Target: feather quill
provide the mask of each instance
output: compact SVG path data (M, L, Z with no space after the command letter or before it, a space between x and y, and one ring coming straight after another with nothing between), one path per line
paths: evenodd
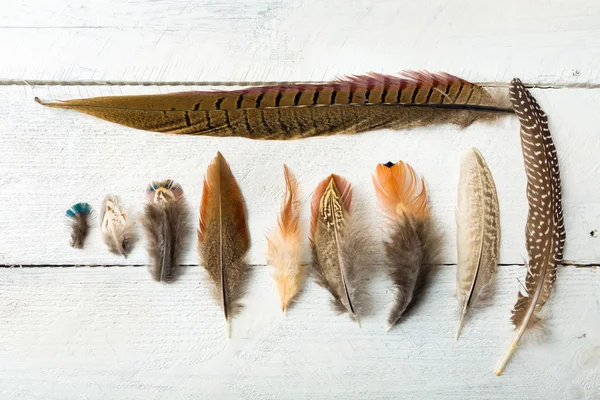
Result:
M134 243L135 237L134 225L127 214L125 213L119 198L117 196L107 195L103 201L101 207L100 216L102 237L109 250L114 253L122 255L126 258L131 251Z
M274 266L273 276L280 296L282 312L286 309L290 303L303 287L308 268L301 263L301 230L299 222L301 204L298 197L298 185L295 178L286 165L284 165L284 174L286 186L285 195L278 220L278 225L276 230L267 235L267 253L268 263Z
M560 174L556 150L549 130L547 117L534 98L518 78L511 81L510 98L521 126L520 132L527 182L527 196L529 209L526 226L526 245L528 253L528 270L525 283L524 292L519 291L517 301L512 312L512 321L515 327L515 336L508 350L496 370L496 375L500 375L517 346L519 341L527 329L537 324L541 319L538 314L549 298L556 276L557 266L562 263L566 234L564 228Z
M398 76L384 75L374 73L343 78L329 83L317 84L300 84L253 87L242 90L218 91L198 91L150 95L101 97L51 102L44 102L35 97L38 103L51 107L73 109L112 122L138 129L156 132L216 136L239 136L254 139L296 139L314 136L355 133L383 128L398 129L444 123L453 123L464 127L476 120L493 120L512 111L505 93L488 91L482 87L446 73L435 73L404 71Z
M226 336L231 337L231 320L241 307L240 300L244 294L248 268L244 259L250 245L250 238L247 226L244 200L240 189L225 158L219 152L208 167L204 181L200 210L200 215L198 235L198 251L203 266L206 270L210 280L213 284L215 298L220 302L226 322Z
M332 296L332 305L338 313L348 312L350 316L360 325L360 317L367 309L367 298L364 286L370 264L370 252L367 245L367 239L362 228L351 214L352 190L350 183L340 176L332 174L318 185L313 194L311 208L311 231L310 240L313 257L312 268L317 284L329 290Z
M70 220L71 234L71 240L70 245L75 248L83 248L85 240L88 234L90 225L89 221L92 215L92 209L90 204L81 202L74 205L66 211L66 217Z
M484 159L479 150L472 148L464 153L461 160L460 176L458 186L458 203L456 215L457 231L457 251L458 255L457 276L457 292L461 313L456 339L460 336L467 314L474 303L485 300L490 297L492 285L498 270L500 235L499 204L495 184L491 173Z
M399 160L398 163L379 164L372 178L379 203L389 220L389 236L385 243L386 255L386 267L387 273L393 283L395 291L395 301L388 318L389 330L395 326L404 314L417 300L425 284L430 270L427 266L435 261L439 251L439 239L433 224L424 179L419 179L411 166Z
M188 211L182 187L171 179L159 182L152 182L147 189L147 199L142 220L148 243L147 250L152 262L150 269L153 279L160 282L170 282L177 277L179 266L179 260L185 244L185 237L188 230Z

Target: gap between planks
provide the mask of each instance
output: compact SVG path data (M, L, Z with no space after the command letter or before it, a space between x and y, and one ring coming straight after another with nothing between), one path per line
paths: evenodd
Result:
M123 267L145 267L149 264L50 264L52 265L44 264L2 264L0 268L5 268L9 269L14 268L81 268L90 267L94 268L98 267L100 268ZM563 267L586 268L595 268L600 267L600 265L591 263L589 264L578 264L567 262L561 265ZM267 264L248 264L249 267L254 268L271 267ZM525 266L525 264L520 264L510 263L508 264L497 264L501 267L516 266ZM200 267L200 264L180 264L180 267ZM449 264L435 264L439 267L453 267L457 264L447 263ZM373 267L383 267L385 264L374 264Z
M0 86L261 86L307 84L324 84L332 81L224 81L124 81L99 81L79 80L67 81L45 80L12 80L0 80ZM600 83L578 83L558 84L552 85L548 84L530 83L525 83L526 88L545 89L571 89L575 88L592 89L596 89L600 88ZM486 87L509 87L510 82L472 82L478 85Z

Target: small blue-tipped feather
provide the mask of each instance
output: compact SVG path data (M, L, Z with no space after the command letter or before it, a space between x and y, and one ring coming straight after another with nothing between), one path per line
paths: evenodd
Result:
M66 216L71 218L75 216L77 214L89 214L92 212L92 208L90 204L83 202L79 202L81 203L74 204L71 208L66 211Z
M71 231L71 246L75 248L82 248L89 229L89 219L92 214L92 208L90 204L83 202L74 204L71 208L66 211L66 217L68 217L70 221Z

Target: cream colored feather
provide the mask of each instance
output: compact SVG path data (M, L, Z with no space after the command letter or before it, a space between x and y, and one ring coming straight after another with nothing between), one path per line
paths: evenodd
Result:
M458 254L457 277L457 294L461 311L460 321L456 335L458 340L466 317L473 304L488 298L498 269L498 264L500 237L499 207L496 189L492 175L482 155L475 147L464 153L461 160L461 167L458 188L458 203L456 215L457 229L457 250Z
M301 229L299 224L300 204L298 197L298 185L293 175L284 164L284 174L286 185L286 190L278 221L278 228L267 236L268 247L267 252L268 263L274 267L273 275L281 300L282 312L286 309L295 296L299 293L303 286L309 266L301 264Z
M131 252L135 238L134 224L125 212L121 203L117 196L107 195L103 201L100 212L100 220L102 236L105 243L111 252L122 255L125 257Z

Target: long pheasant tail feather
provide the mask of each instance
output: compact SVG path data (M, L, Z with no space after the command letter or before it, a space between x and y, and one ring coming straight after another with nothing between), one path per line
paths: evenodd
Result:
M311 245L313 256L312 269L317 282L321 286L329 290L332 296L332 304L339 313L348 312L350 316L360 324L360 315L366 310L366 300L364 290L364 282L368 273L370 253L364 231L350 213L352 198L352 189L350 184L342 177L332 174L318 185L313 194L311 210Z
M496 376L501 374L527 328L541 319L536 315L548 300L556 277L557 265L562 263L564 246L566 237L563 220L561 185L557 154L549 131L547 117L531 94L524 86L520 80L515 78L511 83L510 98L521 125L521 141L527 179L527 195L529 209L526 226L526 243L529 261L528 272L525 283L525 293L520 292L512 313L512 321L515 326L515 336L508 350L496 370Z
M378 165L372 179L379 203L389 220L389 237L385 240L386 258L386 271L393 283L395 290L395 300L388 319L389 330L397 323L408 308L413 305L418 298L425 283L429 270L425 265L434 261L438 252L439 242L432 223L426 188L423 178L419 179L411 166L400 161L394 164L390 162Z
M458 340L467 315L474 303L487 299L490 295L493 281L497 273L499 252L500 234L499 206L495 184L491 173L481 153L473 147L464 153L461 160L460 176L458 186L458 203L456 215L457 231L457 251L458 255L457 276L457 292L461 313L456 338Z
M278 228L267 236L267 253L268 263L274 266L273 276L280 296L282 311L285 311L290 303L303 287L307 271L306 266L301 264L301 231L299 223L300 211L300 205L297 181L286 165L284 165L284 173L286 189L278 220Z
M236 180L228 164L221 153L217 153L207 170L204 182L200 208L200 215L198 235L198 251L203 266L206 270L214 288L214 296L220 304L225 317L227 337L231 335L230 328L231 320L241 307L240 301L244 294L247 275L247 265L245 261L245 256L250 246L250 238L247 226L245 206L243 196Z
M177 277L179 268L179 260L185 246L185 237L188 230L188 210L183 191L180 185L170 180L152 182L146 189L147 199L142 220L148 243L147 249L151 262L150 270L154 280L161 282L171 282ZM127 244L121 243L121 245L127 247Z
M51 107L73 109L112 122L138 129L164 133L218 136L239 136L254 139L295 139L314 136L355 133L383 128L398 129L450 122L464 127L476 120L492 120L503 114L513 112L505 96L448 74L406 71L397 76L370 74L339 79L330 83L251 87L243 90L219 91L197 91L166 94L104 97L48 102L35 99L40 104Z

